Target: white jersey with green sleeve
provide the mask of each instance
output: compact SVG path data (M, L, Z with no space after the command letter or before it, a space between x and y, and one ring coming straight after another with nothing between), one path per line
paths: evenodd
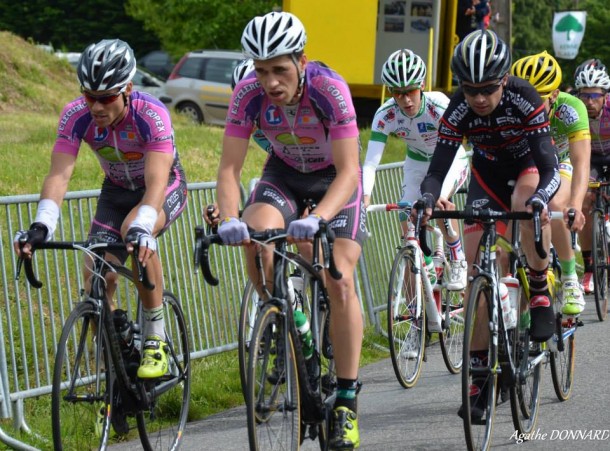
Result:
M413 117L406 116L392 97L377 110L373 120L371 134L363 167L363 184L364 194L370 196L374 186L376 169L381 160L388 137L390 133L406 143L406 154L403 168L404 174L401 201L413 202L420 197L419 187L426 174L436 146L440 120L449 102L449 98L441 92L425 92L422 96L421 106L417 114ZM464 149L461 145L443 185L442 197L450 197L462 185L468 176L469 162Z

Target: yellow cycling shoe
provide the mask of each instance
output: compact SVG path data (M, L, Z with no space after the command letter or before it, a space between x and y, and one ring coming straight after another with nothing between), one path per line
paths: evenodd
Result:
M164 376L168 371L168 347L166 343L162 341L159 336L148 336L144 343L142 359L137 372L137 377L144 379L152 379Z
M344 406L338 406L333 411L333 415L330 434L329 449L332 450L346 450L358 448L360 443L359 434L357 415L355 412Z

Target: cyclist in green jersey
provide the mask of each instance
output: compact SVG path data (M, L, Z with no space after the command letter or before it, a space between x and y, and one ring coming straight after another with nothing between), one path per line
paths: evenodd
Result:
M580 232L585 224L585 217L582 211L588 184L591 141L586 107L579 99L558 89L562 78L561 68L553 57L545 51L544 52L522 58L514 63L511 70L512 74L529 81L537 90L543 101L550 120L551 133L559 154L559 168L561 179L560 188L549 204L550 209L563 211L567 222L567 210L575 209L576 216L571 229ZM585 303L576 272L574 252L571 247L569 230L560 222L554 220L551 224L552 232L552 241L558 255L562 270L563 302L563 313L570 315L580 314L584 309Z

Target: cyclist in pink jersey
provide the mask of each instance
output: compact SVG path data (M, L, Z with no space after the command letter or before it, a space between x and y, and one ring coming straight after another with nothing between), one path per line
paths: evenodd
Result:
M35 220L28 231L19 232L16 241L20 238L34 243L50 239L57 225L61 204L74 169L81 142L86 142L96 155L105 174L95 216L89 233L110 242L124 241L139 244L139 259L148 270L148 276L156 289L149 291L138 284L138 290L143 304L145 341L138 376L142 378L159 378L168 371L162 304L163 279L156 238L180 215L186 204L186 181L175 146L172 125L168 110L159 100L145 93L133 91L132 78L137 68L133 51L126 42L116 39L91 44L83 52L77 67L77 74L83 95L65 106L61 114L49 172L44 181ZM116 288L116 276L109 274L107 290L110 301ZM22 249L16 242L15 250L31 258L31 249L28 243ZM123 263L128 255L107 255L107 259ZM85 280L90 278L89 270L85 269Z
M331 423L330 449L351 449L359 446L356 397L359 361L363 331L363 324L353 276L366 232L359 160L358 131L355 112L348 87L340 76L321 63L309 62L303 52L306 36L302 23L293 14L273 12L249 21L242 35L242 45L246 56L254 60L256 78L247 77L236 85L228 112L217 182L218 203L222 220L218 232L225 243L237 245L249 243L248 227L257 230L288 227L287 232L295 242L309 242L317 231L321 218L328 221L336 236L334 256L343 278L337 281L327 276L326 281L332 306L330 330L338 380L337 398ZM238 216L240 195L239 182L251 132L259 128L271 144L272 151L264 167L261 179L251 195L240 220ZM254 261L255 250L253 246L245 246L249 274L262 296L262 288ZM313 200L317 206L305 218L301 219L308 200ZM264 251L265 267L271 280L271 254Z

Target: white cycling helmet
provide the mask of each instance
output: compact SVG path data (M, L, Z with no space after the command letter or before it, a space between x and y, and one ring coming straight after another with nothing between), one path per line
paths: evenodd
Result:
M238 82L242 80L244 77L255 69L252 58L248 58L240 62L235 68L233 72L231 85L233 90Z
M128 84L136 73L136 61L132 48L125 42L118 39L109 40L105 39L97 43L89 45L81 55L77 68L77 77L83 89L94 91L103 91L110 90L114 88L122 88Z
M241 40L243 51L246 56L256 60L267 60L282 55L292 55L303 50L306 42L306 35L304 27L300 20L291 13L283 12L272 12L262 16L258 16L251 20L246 26L243 32Z
M451 62L451 70L461 82L480 83L501 78L508 73L511 66L511 57L510 50L507 44L496 35L496 33L490 30L477 30L467 35L455 48Z
M587 88L600 88L607 91L610 90L610 78L608 75L605 65L598 59L588 59L578 66L575 72L575 85L576 89Z
M381 77L384 84L391 88L399 88L413 86L423 87L426 75L426 66L423 60L417 55L410 50L406 49L401 49L391 54L383 66Z

